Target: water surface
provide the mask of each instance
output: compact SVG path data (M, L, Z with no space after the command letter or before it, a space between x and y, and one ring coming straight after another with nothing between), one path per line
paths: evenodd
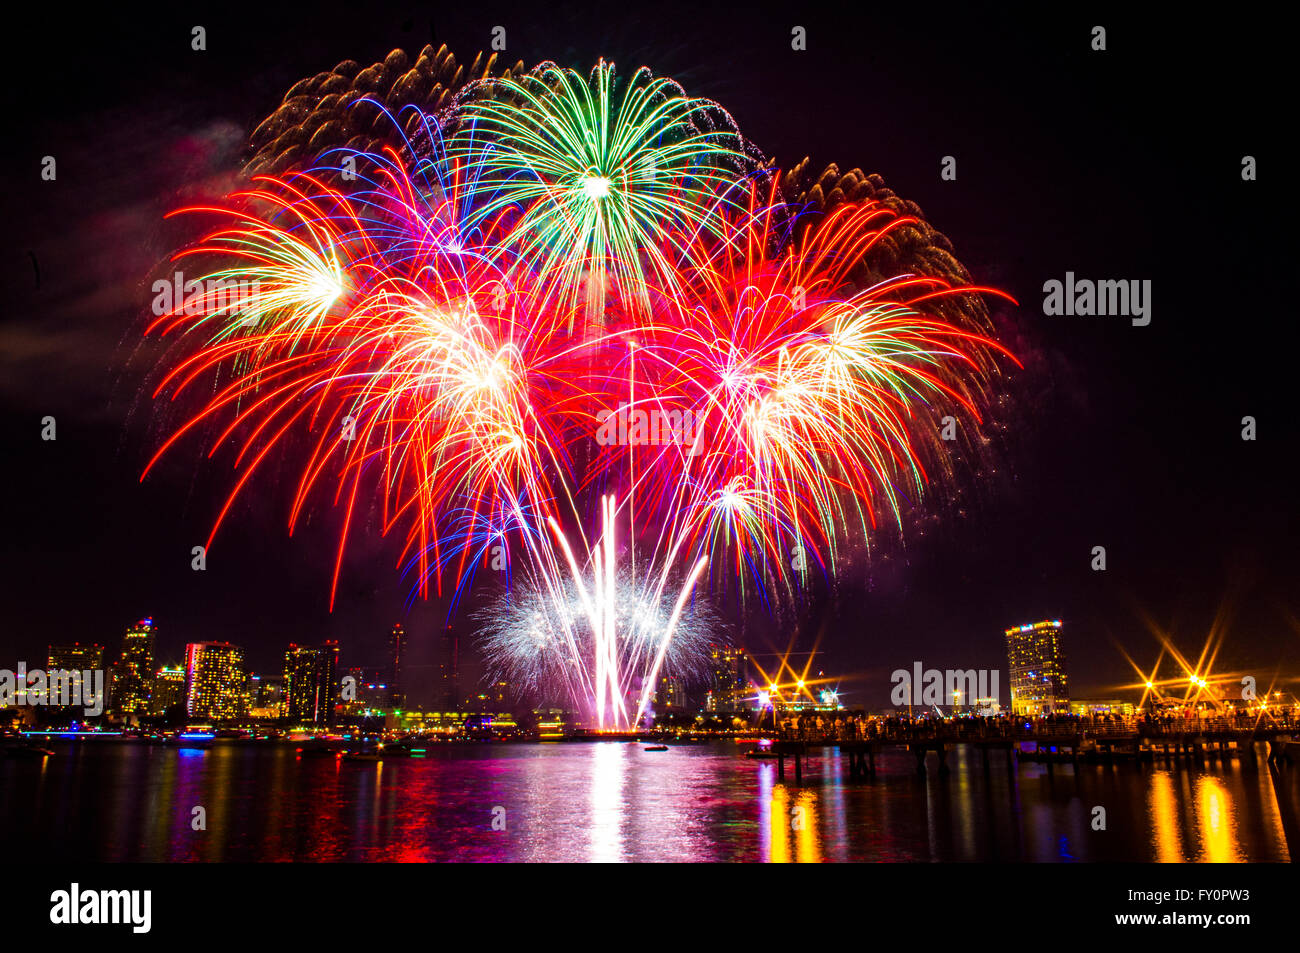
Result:
M14 856L77 861L1019 861L1289 861L1299 844L1300 769L1249 763L1054 765L1023 762L1010 771L1001 752L992 754L987 772L976 750L959 748L949 755L950 773L940 777L933 756L923 777L905 751L884 753L874 780L853 782L833 748L814 756L797 787L790 766L783 784L774 763L744 759L731 741L647 753L639 743L591 743L431 746L426 757L377 763L299 757L290 746L218 743L208 750L179 750L124 741L54 741L55 757L40 761L0 760L0 835ZM206 830L192 830L193 807L206 810ZM1093 830L1096 807L1105 809L1105 830Z

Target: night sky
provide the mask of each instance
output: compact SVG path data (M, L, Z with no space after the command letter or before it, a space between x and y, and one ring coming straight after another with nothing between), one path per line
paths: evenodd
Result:
M505 26L508 62L553 60L584 72L602 55L627 70L643 64L728 108L747 137L785 167L805 157L881 174L892 189L919 204L979 282L1000 286L1021 303L994 307L997 335L1026 365L1000 380L990 420L999 436L990 464L951 494L906 514L903 542L885 532L794 619L721 607L732 638L757 652L818 647L816 667L840 676L846 703L884 706L893 668L1005 668L1002 629L1022 621L1063 618L1073 695L1107 695L1134 678L1116 644L1149 665L1159 650L1146 625L1159 625L1193 658L1220 614L1228 632L1217 665L1269 680L1278 668L1295 675L1300 654L1300 559L1296 554L1291 265L1276 225L1291 171L1278 140L1291 118L1272 103L1286 79L1282 29L1257 19L1148 22L1123 8L981 14L910 4L899 14L859 3L852 14L793 4L771 14L750 3L701 15L688 4L296 4L294 13L223 4L87 15L44 4L9 31L0 368L0 413L6 457L0 551L0 667L43 664L48 642L102 641L115 659L125 626L148 614L160 625L160 661L179 661L185 641L230 640L248 648L254 670L278 671L286 643L340 639L343 665L380 665L387 628L400 619L412 634L413 676L428 672L448 608L436 600L406 609L410 585L395 568L400 540L355 536L332 615L327 607L338 515L322 505L292 539L286 531L290 486L263 479L226 523L201 574L190 569L190 548L203 541L232 478L229 455L207 460L189 443L140 484L140 471L166 432L145 386L158 351L140 341L154 274L177 241L165 212L234 185L245 137L297 80L351 58L368 65L392 50L444 43L466 64ZM1091 279L1151 279L1152 324L1134 328L1126 317L1044 316L1042 283L1070 272ZM190 27L207 27L208 51L190 51ZM1258 158L1259 181L1241 181L1241 156ZM1107 26L1108 50L1089 50L1092 25ZM40 181L43 155L57 157L57 182ZM1258 418L1258 441L1240 439L1242 416ZM957 181L940 181L942 156L957 157ZM790 28L807 27L808 50L791 51ZM1106 546L1108 571L1090 570L1092 546ZM41 441L43 416L57 418L57 441ZM462 614L454 624L467 640L473 628Z

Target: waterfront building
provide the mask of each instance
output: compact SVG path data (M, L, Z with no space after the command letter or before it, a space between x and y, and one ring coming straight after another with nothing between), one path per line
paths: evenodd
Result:
M114 665L111 677L111 702L114 712L123 715L150 714L153 710L152 694L155 669L154 654L156 631L152 618L144 618L127 630L123 638L121 657Z
M1058 619L1022 624L1005 630L1009 673L1012 713L1016 715L1041 716L1069 711L1068 683L1065 659L1061 640L1062 622Z
M440 701L443 707L448 710L460 709L459 664L459 647L457 635L449 625L443 635L439 663Z
M70 644L48 645L46 672L52 683L56 673L61 672L83 673L103 670L104 646L92 643L83 644L75 642ZM70 708L79 706L58 706L62 708ZM52 696L49 703L54 704ZM25 690L21 693L25 696Z
M190 719L219 721L239 718L246 714L245 704L247 685L244 648L223 642L189 643L186 647L186 714Z
M152 707L155 714L165 714L168 709L185 701L186 670L179 666L170 667L164 666L155 671L153 682L154 688L152 699Z
M285 715L296 724L309 724L327 726L332 724L336 692L334 683L338 655L337 644L328 642L320 648L290 644L285 655L283 685Z
M254 674L249 677L250 716L259 719L278 719L284 716L285 682L284 677L280 675L264 675Z
M102 645L91 643L84 644L77 642L71 644L49 645L48 649L46 670L50 672L65 670L70 671L102 670L105 649Z
M389 636L389 655L390 663L387 682L390 697L383 702L394 708L401 708L405 706L406 701L402 686L402 670L407 657L408 637L402 625L398 623L393 626Z
M388 679L391 673L391 668L386 666L381 669L358 667L351 667L343 671L340 681L340 686L346 685L351 678L352 698L340 693L340 711L349 718L371 716L391 708L393 696Z
M709 646L710 663L709 680L705 702L705 710L712 712L733 713L746 709L753 694L749 687L746 668L746 655L743 649L716 643Z
M660 679L654 695L654 705L659 711L680 710L687 705L681 680L677 676L663 675Z

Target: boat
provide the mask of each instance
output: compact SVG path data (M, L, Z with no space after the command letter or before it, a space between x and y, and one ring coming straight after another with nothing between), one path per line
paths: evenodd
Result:
M781 755L769 749L759 748L746 753L745 757L752 759L779 759Z
M303 758L314 757L336 757L340 754L340 750L336 744L326 739L315 739L303 743L297 750L298 755Z
M412 756L412 750L408 743L402 742L391 742L381 745L374 749L344 752L343 759L349 761L375 762L400 758L408 758Z
M645 751L650 752L654 752L665 751L669 750L668 745L656 745L654 746L648 746L644 748Z
M210 748L214 736L212 732L192 731L181 731L167 737L165 744L182 749L205 749Z

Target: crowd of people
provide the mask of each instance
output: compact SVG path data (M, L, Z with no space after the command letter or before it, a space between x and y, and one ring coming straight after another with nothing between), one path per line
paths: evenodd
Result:
M1278 707L1264 712L1257 709L1198 709L1190 707L1131 715L1104 712L1091 714L1053 713L1042 716L1013 715L940 717L932 713L920 714L869 715L863 712L777 711L774 717L779 736L786 740L811 740L864 741L903 736L918 738L950 737L961 738L1010 738L1023 735L1062 734L1111 734L1136 732L1143 736L1195 731L1244 730L1257 726L1288 728L1297 724L1296 709Z

